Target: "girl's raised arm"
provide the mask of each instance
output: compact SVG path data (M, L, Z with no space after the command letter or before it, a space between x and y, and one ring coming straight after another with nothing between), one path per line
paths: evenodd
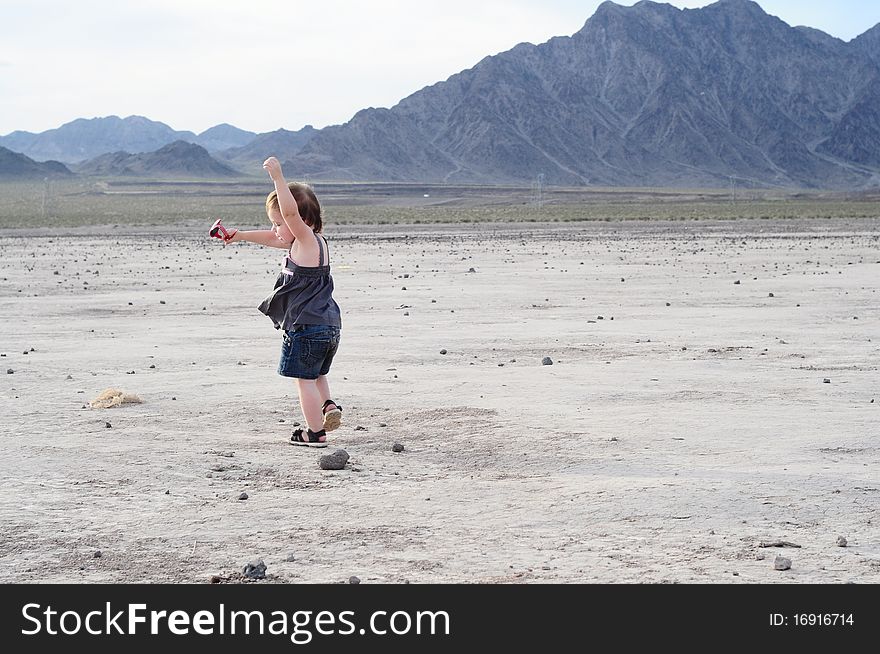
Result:
M305 224L300 215L297 204L283 176L280 162L274 157L270 157L264 162L263 167L268 173L274 183L283 220L294 237L302 243L309 243L313 233L312 228Z

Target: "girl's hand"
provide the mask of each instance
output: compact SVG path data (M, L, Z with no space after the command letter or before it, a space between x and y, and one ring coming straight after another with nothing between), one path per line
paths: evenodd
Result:
M269 157L263 164L263 168L267 171L270 177L274 180L283 178L281 165L277 158L273 157Z
M233 242L238 232L235 228L227 230L222 224L222 219L217 219L210 229L209 234L212 238L217 238L223 241L224 245L230 242Z

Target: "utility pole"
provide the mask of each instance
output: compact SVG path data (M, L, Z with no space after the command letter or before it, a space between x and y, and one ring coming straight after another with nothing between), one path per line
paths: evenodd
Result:
M540 209L542 209L544 200L543 197L543 189L545 180L545 176L542 172L536 179L534 186L534 199L536 206Z
M49 192L49 179L47 176L44 180L44 184L42 196L41 211L43 221L45 222L46 217L46 213L47 203Z

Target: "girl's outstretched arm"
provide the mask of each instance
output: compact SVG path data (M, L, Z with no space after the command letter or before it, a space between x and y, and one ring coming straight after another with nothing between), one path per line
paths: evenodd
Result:
M297 204L283 176L280 162L274 157L270 157L264 162L263 167L268 173L274 183L282 218L290 231L301 243L311 243L313 231L302 219L299 213Z
M242 231L240 229L227 243L244 242L249 242L264 246L284 249L288 249L291 244L283 241L277 237L273 230Z

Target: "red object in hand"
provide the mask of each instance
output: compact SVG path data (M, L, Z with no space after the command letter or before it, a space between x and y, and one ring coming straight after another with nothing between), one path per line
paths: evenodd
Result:
M234 237L238 230L234 229L228 231L221 223L222 219L217 219L210 229L209 234L212 237L220 239L226 242L230 241Z

